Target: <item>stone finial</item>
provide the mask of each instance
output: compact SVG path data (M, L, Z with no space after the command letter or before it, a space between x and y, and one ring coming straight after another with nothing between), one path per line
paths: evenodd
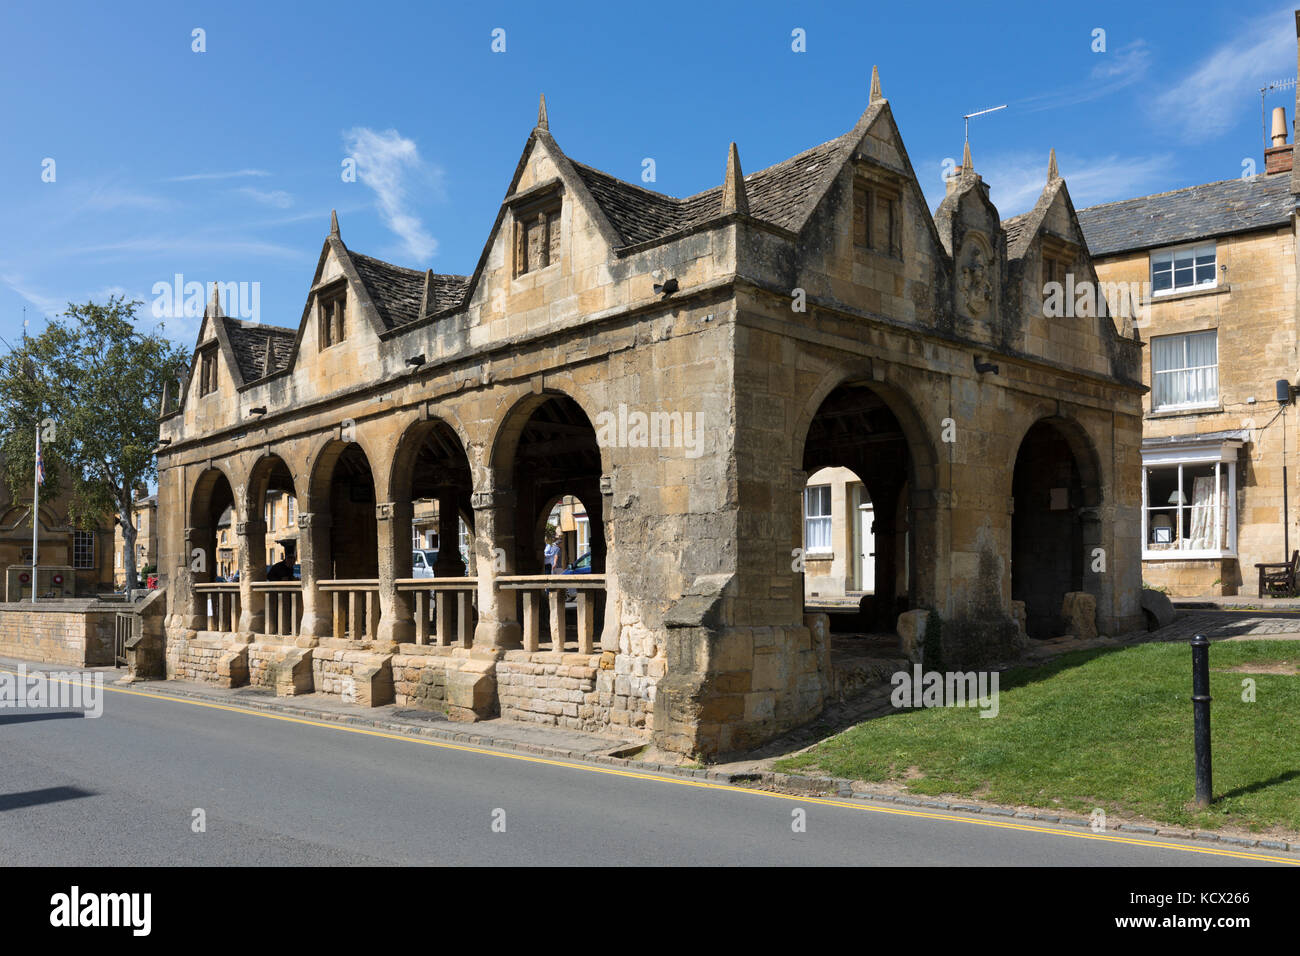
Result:
M545 130L549 130L548 119L545 95L541 93L539 104L537 122L536 127Z
M968 175L973 172L973 162L968 139L964 145L962 168L962 175Z
M427 269L425 275L420 309L418 315L422 318L427 312L432 299L432 287L434 279L434 275L431 269Z
M330 235L336 238L341 238L338 220L336 210L331 209L331 222Z
M1051 148L1049 155L1049 162L1047 178L1049 183L1053 182L1061 178L1058 168L1056 156L1054 148Z
M878 66L873 65L872 70L870 86L869 103L873 104L884 100L879 75Z
M221 316L221 307L219 289L218 283L214 282L211 285L211 293L207 309L206 316L213 318L217 318Z
M747 215L749 210L736 142L731 142L729 149L722 195L722 214L738 213Z

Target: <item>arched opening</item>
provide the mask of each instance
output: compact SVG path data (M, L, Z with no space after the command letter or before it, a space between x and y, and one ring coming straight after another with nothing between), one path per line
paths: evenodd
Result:
M286 571L294 578L299 577L298 560L298 498L291 472L286 462L277 455L268 455L260 460L251 472L248 487L248 515L261 520L260 532L250 531L248 546L252 580L266 580L269 572L273 579L287 580L280 573Z
M544 574L548 556L546 530L554 515L557 533L564 535L566 521L574 524L568 544L574 555L562 563L552 550L552 573L572 579L573 586L547 588L548 601L539 609L554 642L558 631L562 642L576 641L581 649L602 631L606 604L604 587L586 575L604 575L608 550L600 485L602 466L601 451L593 424L577 402L564 394L539 395L514 412L520 419L501 435L496 464L514 492L514 574L522 576ZM525 613L524 641L527 648L532 641ZM537 595L518 592L518 602L531 601ZM521 619L519 603L515 607L515 619ZM513 444L505 447L513 435Z
M229 480L219 469L211 468L204 471L197 479L192 493L188 519L186 560L189 570L191 589L191 627L198 630L206 629L211 608L209 595L198 590L195 586L217 583L229 577L235 568L234 557L237 553L232 539L233 525L239 520L236 514L234 494ZM224 530L227 538L221 538Z
M844 582L845 598L855 596L847 585L858 584L860 614L843 629L892 632L898 614L910 608L915 589L915 537L911 532L908 489L913 485L914 464L909 442L899 418L883 396L867 385L842 384L824 399L809 424L801 465L809 477L802 496L806 604L826 604L821 595L827 583Z
M477 616L469 588L422 588L410 582L423 579L460 579L472 574L476 563L473 546L472 479L468 456L456 430L445 421L435 419L414 424L402 438L393 466L391 486L394 501L393 522L393 573L398 583L394 598L394 617L415 622L414 640L423 644L432 634L439 644L470 644Z
M1034 424L1022 439L1015 462L1012 490L1013 495L1011 580L1012 600L1024 602L1027 634L1040 640L1060 636L1063 598L1066 593L1088 590L1085 569L1090 545L1098 544L1097 505L1101 502L1096 470L1087 442L1074 424L1065 420L1042 419Z
M328 511L330 518L327 555L325 561L328 578L332 580L378 580L378 533L374 479L368 459L358 443L348 443L337 450L335 460L325 470L325 479L328 483Z

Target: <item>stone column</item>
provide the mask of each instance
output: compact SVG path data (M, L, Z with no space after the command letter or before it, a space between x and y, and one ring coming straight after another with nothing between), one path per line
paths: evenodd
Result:
M240 579L240 594L241 610L238 626L238 638L245 643L252 643L256 635L265 631L264 602L261 594L253 591L253 582L265 580L265 545L266 523L260 519L235 523L237 557Z
M437 489L438 512L439 555L434 568L435 575L439 577L455 577L464 576L466 566L459 555L459 515L457 507L458 490L454 487L441 487Z
M900 487L889 486L882 490L872 486L869 491L873 505L873 527L875 547L874 625L877 630L889 632L894 630L897 587L897 553L898 549L897 520Z
M398 592L396 585L397 579L410 578L412 573L411 525L413 505L408 501L382 502L376 505L380 615L376 636L377 642L386 644L413 643L415 639L415 626L411 592Z
M517 648L522 647L522 630L518 620L515 592L497 592L495 581L497 574L514 574L516 569L515 538L515 495L511 490L498 489L473 494L472 503L475 514L475 546L478 577L478 601L479 617L474 636L474 648L485 650Z
M947 571L942 563L944 550L940 545L940 538L950 506L950 496L947 492L934 490L913 490L910 496L910 519L912 539L911 581L909 585L912 607L933 609L943 616L949 616L952 610L947 605Z
M330 528L332 520L328 513L300 512L297 517L299 562L301 566L301 582L303 610L298 647L313 647L318 645L320 638L329 637L332 632L332 610L329 595L319 590L318 581L329 579L330 571Z
M607 537L606 552L603 557L603 565L606 581L604 601L596 603L596 632L602 650L618 652L620 648L621 620L621 597L616 569L618 556L615 524L613 518L614 479L612 475L602 475L599 481L603 533L602 538Z
M211 581L216 560L215 543L210 527L194 526L185 529L185 547L177 582L184 600L184 627L191 631L202 631L207 629L207 598L194 590L193 585ZM202 570L196 570L193 563L199 558L194 553L197 548L202 554Z

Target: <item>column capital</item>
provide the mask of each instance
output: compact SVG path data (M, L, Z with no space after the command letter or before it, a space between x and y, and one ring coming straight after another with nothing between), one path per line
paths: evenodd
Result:
M266 522L262 520L241 521L235 524L235 535L242 536L265 534L267 530Z
M513 504L515 495L514 489L494 489L492 490L474 492L471 496L471 506L475 511L509 506Z
M314 528L318 529L322 529L330 527L332 522L331 515L327 513L323 513L299 512L297 516L297 524L300 530L305 530Z

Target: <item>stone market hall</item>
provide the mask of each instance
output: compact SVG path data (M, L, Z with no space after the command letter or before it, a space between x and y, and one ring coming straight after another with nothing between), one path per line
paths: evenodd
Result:
M968 664L1014 658L1032 639L1057 636L1065 596L1085 596L1103 634L1139 628L1141 342L1119 335L1106 314L1045 319L1042 288L1052 277L1097 278L1054 156L1033 210L1003 223L967 153L932 215L874 70L868 107L848 133L747 176L734 143L719 159L721 185L678 199L622 181L567 156L550 133L544 99L473 272L447 276L393 265L349 249L334 218L296 327L280 328L225 317L217 294L204 317L188 379L166 397L160 427L158 509L167 677L340 695L362 707L392 703L444 710L456 719L510 718L640 737L667 752L709 755L747 748L816 717L834 696L832 640L824 618L803 606L804 489L809 475L829 466L852 469L874 503L875 581L866 630L888 634L940 617L945 661ZM589 574L543 575L546 518L564 495L579 500L590 520ZM265 500L276 493L296 498L299 578L267 580ZM436 501L440 540L453 543L464 526L472 546L441 548L433 577L412 574L412 502ZM240 577L235 583L215 580L216 525L229 508Z

